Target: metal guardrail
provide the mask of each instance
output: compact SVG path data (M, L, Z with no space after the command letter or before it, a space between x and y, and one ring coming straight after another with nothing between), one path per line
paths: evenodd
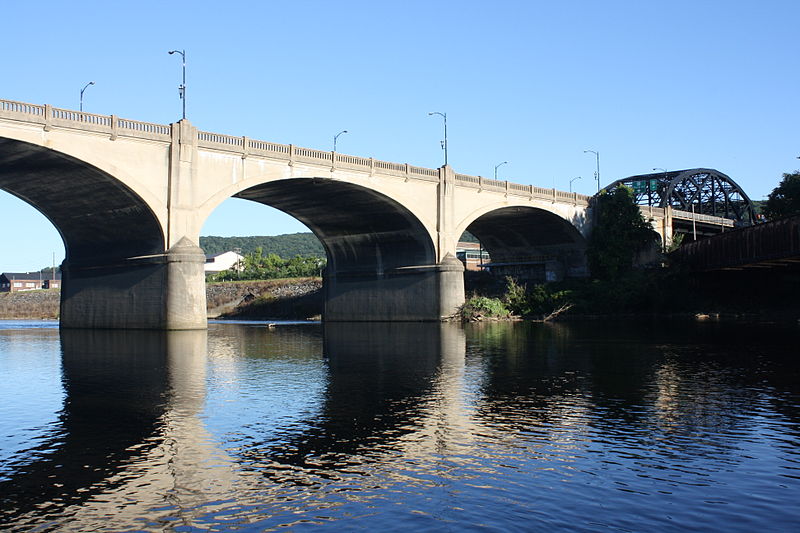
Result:
M246 155L261 156L280 160L318 165L334 168L357 170L385 174L426 181L439 181L439 170L349 155L263 141L198 130L198 146ZM0 118L43 125L46 132L52 127L74 129L108 134L113 140L119 136L141 138L170 142L172 126L118 118L114 115L102 115L0 99ZM568 192L462 174L455 174L456 186L503 193L509 195L575 205L588 206L590 196Z
M709 215L695 213L679 210L672 210L672 217L684 220L694 220L695 222L704 223L727 227L734 227L734 220L722 217L718 217Z
M757 225L739 228L691 243L686 243L670 254L673 258L682 262L694 270L704 271L770 263L777 265L796 264L800 263L800 216L793 216Z

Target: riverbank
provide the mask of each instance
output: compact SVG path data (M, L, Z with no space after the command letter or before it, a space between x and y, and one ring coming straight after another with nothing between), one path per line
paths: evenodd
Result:
M59 289L50 289L46 290L40 290L0 293L0 319L57 319L59 315L60 293Z
M606 319L624 320L656 318L668 320L739 321L797 323L800 318L800 280L790 274L753 277L752 273L744 276L737 272L698 276L675 270L637 270L611 280L576 279L544 284L522 283L507 279L501 280L487 275L475 274L466 276L467 301L458 317L463 321L499 320L565 320L572 321Z
M507 281L484 276L466 276L468 300L462 313L452 318L467 321L498 320L562 320L631 319L653 317L673 319L797 322L800 318L800 283L793 280L753 283L736 283L722 277L711 280L690 279L681 274L647 271L642 271L614 281L578 280L541 285L516 283L509 286ZM271 280L209 283L206 287L208 318L267 320L273 319L300 320L320 317L323 309L322 280L314 277ZM59 290L37 290L11 293L0 293L0 319L58 319L60 295ZM555 316L550 315L565 306L569 306Z
M320 278L293 278L272 280L210 283L206 285L207 313L209 318L234 319L302 319L320 316L322 311L322 283ZM59 315L60 290L44 290L24 291L9 293L0 293L0 319L57 319Z
M322 282L320 278L312 277L255 281L208 283L206 289L208 318L260 320L277 319L300 320L320 317L323 309Z

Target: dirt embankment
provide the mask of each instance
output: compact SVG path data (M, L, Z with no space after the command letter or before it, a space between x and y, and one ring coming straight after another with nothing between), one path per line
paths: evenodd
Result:
M215 283L207 284L207 300L208 316L213 318L250 319L296 319L301 320L321 315L323 305L322 284L320 278L298 278L294 279Z
M0 319L54 319L59 317L60 291L56 289L43 290L24 291L9 293L0 293Z
M320 315L322 310L321 280L317 278L299 278L293 279L215 283L207 284L206 291L208 317L213 318L268 319L304 319ZM0 293L0 319L51 319L58 318L59 312L60 294L59 290L38 290L9 293Z

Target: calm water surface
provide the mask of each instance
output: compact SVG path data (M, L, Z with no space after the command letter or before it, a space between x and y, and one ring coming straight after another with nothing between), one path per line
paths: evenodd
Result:
M658 327L651 324L360 324L318 325L212 324L207 332L58 331L56 323L0 322L0 529L15 531L301 531L314 529L406 531L800 531L800 376L798 327L673 323Z

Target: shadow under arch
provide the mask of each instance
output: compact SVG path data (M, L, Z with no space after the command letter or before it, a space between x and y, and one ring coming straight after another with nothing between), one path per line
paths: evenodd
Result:
M0 188L19 198L34 207L53 223L64 241L67 262L91 263L160 253L164 252L164 235L157 217L143 199L113 176L83 161L52 149L13 139L0 138Z
M437 263L436 249L431 236L421 221L405 207L381 193L359 185L325 178L291 178L257 185L236 193L234 197L258 202L283 211L305 224L320 239L329 260L324 277L325 308L324 320L349 321L401 320L439 320L463 301L462 267L449 262ZM452 284L443 283L442 278L453 279Z
M467 226L467 231L477 237L491 258L491 262L488 266L494 275L507 275L541 281L551 281L570 276L583 276L586 272L586 240L575 225L582 221L569 221L554 213L534 207L518 206L500 208L481 215Z
M381 274L393 268L415 265L427 265L435 262L435 251L432 240L424 226L412 213L396 202L378 192L350 183L321 178L292 178L258 185L237 193L234 197L258 202L280 210L304 223L320 240L328 255L329 264L339 273L346 271L371 272Z
M0 187L34 207L53 223L64 241L66 256L62 269L60 325L67 328L150 329L205 329L205 303L202 272L205 258L199 247L184 238L165 251L165 237L161 222L147 201L111 174L77 158L49 148L14 139L0 138Z

